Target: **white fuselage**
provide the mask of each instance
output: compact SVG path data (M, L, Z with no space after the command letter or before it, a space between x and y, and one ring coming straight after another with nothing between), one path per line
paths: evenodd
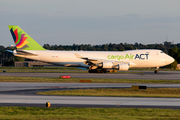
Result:
M23 55L14 53L15 56L17 56L35 60L37 60L50 63L57 65L64 66L85 67L89 67L89 66L84 64L84 59L79 58L74 54L77 54L81 56L89 58L93 58L105 60L115 62L125 62L129 63L129 67L132 68L132 67L137 68L157 67L168 65L174 61L174 59L161 51L162 50L156 50L147 49L143 50L139 50L119 51L62 51L42 50L24 50L24 51L29 53L36 54L36 56L28 55Z

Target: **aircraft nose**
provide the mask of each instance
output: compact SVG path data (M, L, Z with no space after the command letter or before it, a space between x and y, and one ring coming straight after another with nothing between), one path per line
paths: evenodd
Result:
M173 63L175 61L173 57L169 56L167 56L166 59L166 63L169 64Z

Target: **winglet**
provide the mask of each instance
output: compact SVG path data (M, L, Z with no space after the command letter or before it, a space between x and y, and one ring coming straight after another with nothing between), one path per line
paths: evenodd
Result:
M17 49L26 50L47 50L45 49L40 45L33 39L24 31L18 26L14 25L10 25L8 26L13 38L16 45Z

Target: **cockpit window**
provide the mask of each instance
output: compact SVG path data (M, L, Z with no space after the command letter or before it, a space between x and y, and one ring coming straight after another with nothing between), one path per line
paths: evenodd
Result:
M164 53L162 50L161 53Z

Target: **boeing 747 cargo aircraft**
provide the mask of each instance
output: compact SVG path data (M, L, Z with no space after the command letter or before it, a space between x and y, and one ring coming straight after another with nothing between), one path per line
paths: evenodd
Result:
M55 65L71 67L84 67L89 69L89 73L93 73L97 72L104 73L112 69L116 69L122 71L126 71L130 68L147 68L154 67L156 68L155 73L158 73L158 69L160 66L164 66L170 64L174 61L174 59L160 50L148 49L137 50L121 51L57 51L47 50L45 49L41 46L25 32L18 26L14 25L9 25L9 29L16 45L17 50L14 50L13 53L16 56L31 59L45 62L50 63Z

